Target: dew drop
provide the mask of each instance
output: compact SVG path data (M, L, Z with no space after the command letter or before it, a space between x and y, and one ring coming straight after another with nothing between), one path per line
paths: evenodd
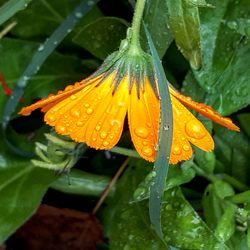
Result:
M143 155L147 156L148 157L152 156L153 155L153 151L152 147L148 146L144 146L141 151Z
M98 138L93 137L92 140L93 141L95 142L97 139Z
M56 117L54 115L50 114L47 116L47 118L50 122L54 122L56 119Z
M38 48L39 53L40 52L44 50L44 45L42 43Z
M84 106L87 108L90 106L87 102Z
M71 110L71 115L74 117L79 118L80 116L80 112L77 110Z
M104 145L102 146L106 146L105 147L109 145L109 142L108 141L104 141L102 144Z
M147 129L143 127L138 127L140 128L136 128L134 131L137 136L141 138L147 138L149 133L148 129Z
M78 98L74 95L71 95L70 98L72 100L74 100Z
M82 18L83 14L80 12L76 12L75 15L76 18Z
M107 137L107 133L105 132L101 132L100 135L101 138L104 139Z
M180 155L182 151L182 149L177 145L176 144L173 148L173 154L176 155Z
M152 126L153 125L149 122L148 121L147 125L150 129ZM157 123L158 125L158 122Z
M183 146L183 150L188 151L189 151L190 147L188 144L184 144Z
M124 102L120 101L117 103L118 107L122 107L126 104Z
M102 126L98 125L94 128L98 131L102 128L100 127Z
M73 89L73 86L72 85L68 85L65 89L65 91L69 91Z
M65 133L66 132L66 128L64 126L58 125L57 127L56 125L56 130L60 133Z
M121 122L119 120L113 119L110 121L111 126L117 125L119 128L121 126Z
M81 121L77 121L76 126L80 127L83 126L83 122Z
M88 114L92 114L93 113L93 109L89 108L86 110L87 115Z
M191 137L196 139L200 139L204 137L206 134L206 132L204 128L195 120L190 120L187 124L186 122L185 129L186 133Z

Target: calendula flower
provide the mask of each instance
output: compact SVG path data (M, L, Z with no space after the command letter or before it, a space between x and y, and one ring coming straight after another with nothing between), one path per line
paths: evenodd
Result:
M130 132L133 143L140 156L146 160L153 162L156 156L156 147L158 136L159 119L160 111L159 95L157 87L157 81L151 58L147 53L134 54L119 52L108 57L102 66L92 75L88 78L67 87L63 90L22 109L20 114L24 115L28 115L34 110L40 108L45 113L44 120L48 125L53 126L58 134L67 135L77 142L84 142L89 146L96 149L108 150L115 146L121 137L124 121L127 113ZM185 106L193 109L215 122L232 130L239 131L239 128L228 118L223 118L209 106L195 102L189 97L184 96L177 91L171 86L169 86L172 104L173 114L173 138L170 159L170 163L175 164L180 161L189 159L192 155L192 144L205 151L211 151L214 147L214 143L212 137L204 126Z

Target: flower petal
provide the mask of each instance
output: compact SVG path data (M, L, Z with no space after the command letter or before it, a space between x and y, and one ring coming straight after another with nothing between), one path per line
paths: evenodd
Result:
M177 114L175 109L173 107L173 137L171 150L170 159L170 163L172 164L176 164L181 161L190 159L192 155L192 148L187 138L183 132L180 125L179 126L178 114Z
M117 90L114 94L112 93L114 88L113 84L115 75L114 73L106 78L100 85L96 86L90 85L62 101L57 104L46 113L45 118L46 123L55 127L56 132L63 135L69 135L74 140L78 142L86 142L91 147L98 149L108 149L114 146L118 141L122 132L123 124L127 109L128 97L128 89L125 82L121 82Z
M141 91L139 100L136 88L136 84L134 83L131 91L128 112L128 119L131 136L134 145L136 149L140 156L146 160L153 162L155 158L156 153L155 148L157 141L158 134L159 112L159 101L156 96L149 82L145 79L144 91Z
M171 96L173 110L174 120L174 124L178 124L183 134L190 142L201 149L205 151L210 151L214 149L214 142L211 136L207 130L201 122L188 110L173 96ZM183 143L183 149L184 147L185 143L184 145Z
M194 101L189 97L182 95L171 87L169 88L172 95L174 95L177 99L190 108L195 110L211 120L219 124L228 128L229 129L236 131L240 131L239 127L238 127L233 123L231 119L223 117L209 106L201 103L198 103Z
M46 112L56 104L73 94L88 86L88 88L92 86L92 87L100 80L101 76L99 76L95 78L90 80L87 79L80 82L78 82L73 85L69 85L62 91L60 91L56 94L52 94L50 95L46 98L42 99L31 105L23 108L22 109L19 113L19 114L27 116L33 111L40 108L42 109L42 112Z

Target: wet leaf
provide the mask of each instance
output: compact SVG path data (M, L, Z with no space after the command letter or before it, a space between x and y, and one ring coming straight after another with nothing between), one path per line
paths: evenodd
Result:
M250 54L250 39L240 34L228 26L228 22L242 18L249 18L250 14L250 4L248 0L232 1L227 0L223 1L216 1L214 0L210 3L216 7L214 8L204 8L200 9L201 27L201 34L202 38L201 42L203 58L203 68L194 74L199 83L209 94L209 102L223 115L228 115L241 109L250 103L250 85L249 81L250 77L249 72L250 62L245 55Z
M19 37L23 38L42 37L46 37L50 35L64 19L68 15L70 14L80 1L78 0L71 0L70 3L66 0L55 1L41 0L35 0L37 1L32 1L30 5L24 10L17 14L12 20L17 21L18 25L10 32ZM94 7L89 13L84 16L80 22L76 27L74 31L94 20L102 15L100 11L97 7ZM0 0L0 3L6 1L4 0Z
M220 164L220 172L224 172L232 176L238 180L244 183L248 183L250 175L249 172L249 159L250 143L249 139L242 133L237 133L226 129L219 126L215 126L215 134L214 138L216 145L215 152L217 160Z
M81 69L81 61L75 57L71 56L62 55L58 53L53 53L46 63L41 69L38 74L31 79L25 91L24 100L20 102L20 107L30 103L34 98L39 98L47 96L49 93L58 91L58 89L62 88L68 83L74 82L83 78L84 73ZM39 47L39 43L27 42L15 39L2 39L0 42L0 52L1 56L0 65L0 72L4 78L6 83L11 90L14 87L30 60L35 50ZM0 84L0 117L2 115L4 104L8 97L4 93L2 86ZM64 63L57 63L62 62Z
M172 41L173 40L172 35L170 31L168 21L166 16L167 10L167 5L165 1L156 1L152 0L154 1L146 1L146 3L144 15L144 21L151 35L158 53L159 57L162 58ZM146 37L142 39L143 44L147 49L147 41Z
M0 229L0 243L3 242L31 216L39 205L43 196L47 190L51 182L52 182L57 178L52 171L42 169L33 167L28 159L24 159L16 156L8 152L1 142L0 167L0 214L1 212L0 221L1 226Z
M101 17L85 26L77 32L73 39L73 42L87 50L95 56L101 59L105 59L108 55L118 49L120 44L121 40L125 38L128 25L125 20L119 18L111 17Z
M175 41L177 46L186 59L190 62L190 64L195 70L200 69L202 63L200 43L201 38L200 37L200 23L199 16L198 7L188 1L182 0L172 0L168 1L166 0L168 12L169 25Z
M155 249L166 249L166 246L162 245L160 239L155 235L150 226L148 215L148 206L147 201L143 201L134 203L130 203L134 190L141 180L148 172L145 167L143 161L134 160L130 165L119 182L114 198L108 206L106 210L106 218L112 214L113 221L106 221L106 228L111 244L111 249L144 249L148 250ZM171 246L183 249L201 250L214 249L228 249L225 245L218 240L209 229L185 199L182 194L180 189L177 187L168 190L164 194L161 216L162 216L162 223L164 238Z

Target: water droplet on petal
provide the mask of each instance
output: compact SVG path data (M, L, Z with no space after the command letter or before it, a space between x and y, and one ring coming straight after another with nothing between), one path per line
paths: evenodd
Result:
M87 102L84 106L87 108L90 106Z
M73 86L71 85L69 85L65 87L65 91L69 91L73 89Z
M203 138L206 134L206 132L202 125L197 122L197 121L193 119L186 123L185 128L185 130L187 134L188 135L193 138L198 139L199 139Z
M104 141L102 144L104 145L102 146L106 146L105 147L109 145L109 142L108 141Z
M66 128L64 126L58 125L57 127L56 125L56 130L60 133L65 133L66 132Z
M54 122L56 119L56 117L54 115L50 114L46 116L48 117L47 118L50 122Z
M143 155L147 156L148 157L152 156L153 155L153 151L152 147L148 146L144 146L146 147L143 147L141 151Z
M71 114L72 116L77 118L80 117L80 112L77 110L71 110Z
M120 101L117 103L118 107L122 107L126 104L124 102Z
M105 132L101 132L100 135L101 138L104 139L107 137L107 133Z
M94 128L98 131L102 128L100 127L102 126L98 125Z
M94 142L98 139L94 137L93 139L92 137L92 141L94 141Z
M111 126L117 125L119 128L121 126L121 122L119 120L113 119L110 121Z
M177 145L173 146L173 154L176 155L180 155L182 151L181 147Z
M93 113L93 109L89 108L86 110L87 115L88 114L92 114Z
M188 151L189 151L190 147L188 144L184 144L183 146L183 150Z
M138 127L140 128L136 128L134 131L137 136L141 138L147 138L149 133L148 129L147 129L143 127Z
M83 126L83 122L81 121L77 121L76 126L80 127Z
M72 95L71 94L70 99L73 100L77 99L76 95Z

